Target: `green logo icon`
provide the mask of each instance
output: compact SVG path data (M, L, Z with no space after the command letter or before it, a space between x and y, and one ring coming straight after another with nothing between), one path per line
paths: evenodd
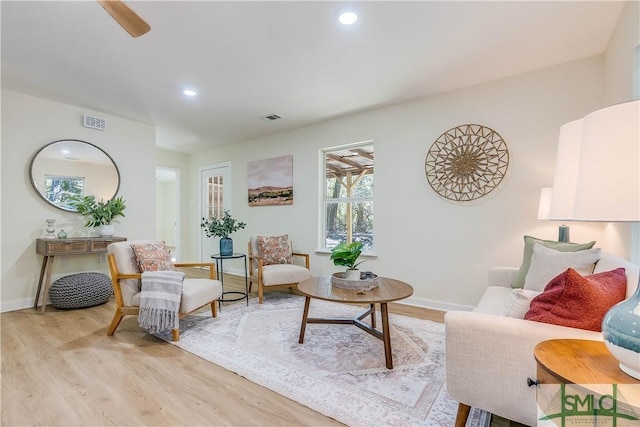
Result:
M617 427L640 426L640 407L632 405L626 400L624 390L617 384L583 386L568 384L555 385L541 385L538 394L538 405L545 415L539 418L540 421L552 421L560 427L579 426L608 426ZM632 384L627 384L622 387L640 387Z

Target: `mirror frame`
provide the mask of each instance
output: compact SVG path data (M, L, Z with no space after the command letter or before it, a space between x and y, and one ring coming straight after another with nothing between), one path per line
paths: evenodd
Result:
M120 188L121 180L119 169L112 157L101 148L96 145L83 140L69 138L58 140L48 143L37 151L35 153L32 157L29 166L29 177L33 188L40 198L44 200L48 204L58 209L68 212L77 213L77 210L73 208L66 208L55 204L51 200L47 199L36 183L33 170L34 164L38 157L38 155L48 148L56 144L63 142L76 142L86 144L98 150L106 156L112 163L115 169L117 180L117 184L114 193L111 197L111 199L117 195Z

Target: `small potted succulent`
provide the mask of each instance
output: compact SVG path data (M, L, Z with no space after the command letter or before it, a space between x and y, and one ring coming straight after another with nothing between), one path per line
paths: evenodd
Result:
M363 244L362 242L355 241L349 244L342 242L336 246L331 251L331 255L330 259L334 261L334 265L347 267L345 274L345 280L360 280L360 270L356 267L367 260L357 261L362 252Z
M115 233L115 227L111 224L117 217L124 216L124 211L126 207L124 197L113 198L106 201L103 200L97 201L94 195L82 196L79 195L75 196L71 196L68 200L69 205L75 207L78 213L85 217L85 227L98 227L98 232L101 237L112 237Z
M246 224L233 218L228 210L225 210L222 218L218 218L212 215L207 219L203 217L202 219L201 226L204 230L207 237L220 237L220 255L225 256L233 255L233 240L228 236L231 234L241 229L245 228Z

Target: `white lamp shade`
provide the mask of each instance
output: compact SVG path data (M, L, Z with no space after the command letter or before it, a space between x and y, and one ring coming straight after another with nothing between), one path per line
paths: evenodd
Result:
M633 101L602 109L585 116L583 120L582 140L575 191L575 200L571 219L581 221L618 221L631 222L640 221L640 101ZM556 195L556 183L554 179L554 200Z
M579 119L565 124L560 129L553 186L553 197L550 204L549 219L556 220L569 220L573 218L573 213L578 175L578 168L582 141L583 119Z
M552 187L546 187L541 189L538 213L538 220L546 220L550 219L550 212L552 196Z

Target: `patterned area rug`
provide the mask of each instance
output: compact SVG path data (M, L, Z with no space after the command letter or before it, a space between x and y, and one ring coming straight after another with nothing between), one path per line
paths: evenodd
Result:
M262 306L252 299L248 308L242 304L223 308L216 319L206 313L181 319L181 340L174 344L169 334L157 336L175 345L330 417L350 426L453 426L458 405L447 396L445 384L444 324L390 314L394 370L385 369L383 342L352 325L307 324L304 344L298 344L304 298L286 293L268 293ZM347 317L361 312L363 308L317 300L311 300L309 317ZM473 408L467 427L489 426L490 414Z

